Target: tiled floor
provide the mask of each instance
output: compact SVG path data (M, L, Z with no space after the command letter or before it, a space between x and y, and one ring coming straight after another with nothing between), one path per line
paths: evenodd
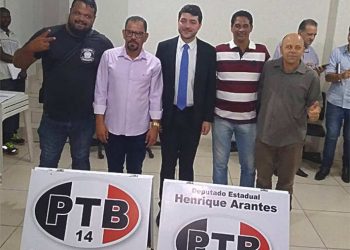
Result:
M323 181L317 182L313 178L318 166L310 162L303 161L303 169L310 174L308 178L295 177L295 191L293 201L293 209L291 213L290 238L290 249L295 250L326 249L350 249L350 184L343 183L339 176L341 163L341 157L338 155L330 176ZM37 165L40 151L37 143L35 143L35 163L29 163L27 149L24 145L20 147L20 153L15 156L4 156L5 170L3 176L3 182L0 186L0 250L16 250L20 248L20 244L25 206L31 168ZM196 181L211 182L212 163L211 150L211 140L208 136L202 138L195 163ZM154 159L146 158L143 169L145 174L155 175L154 207L157 208L158 196L157 191L159 183L160 153L159 148L155 147L153 151L155 155ZM232 153L231 161L229 167L231 184L235 185L239 184L239 167L236 153ZM91 158L91 163L93 170L106 171L106 160L97 159L96 149L92 149ZM70 162L69 150L66 146L59 165L63 167L69 166ZM157 228L154 233L157 237ZM156 215L157 209L153 213Z

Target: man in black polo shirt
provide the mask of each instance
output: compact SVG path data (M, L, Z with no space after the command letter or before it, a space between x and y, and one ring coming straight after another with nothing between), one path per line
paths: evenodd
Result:
M73 0L67 24L43 29L36 33L25 46L16 52L14 58L14 64L23 69L27 68L38 59L42 59L43 75L43 86L41 96L44 106L44 111L38 132L39 132L41 153L39 167L56 168L65 143L68 137L70 142L73 169L90 170L89 155L89 149L94 129L94 119L92 106L97 68L101 57L104 51L113 47L112 43L104 36L92 29L96 14L97 8L94 0Z

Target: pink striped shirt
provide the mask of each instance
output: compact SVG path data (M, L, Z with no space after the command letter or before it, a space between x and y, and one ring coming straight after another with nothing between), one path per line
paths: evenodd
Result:
M93 105L95 114L104 114L106 125L110 133L117 135L135 136L145 133L149 128L149 124L150 120L160 120L162 115L162 104L161 100L163 84L161 68L161 64L158 58L143 49L139 56L133 60L128 56L124 47L120 47L105 51L101 59L99 66L96 80L95 97Z

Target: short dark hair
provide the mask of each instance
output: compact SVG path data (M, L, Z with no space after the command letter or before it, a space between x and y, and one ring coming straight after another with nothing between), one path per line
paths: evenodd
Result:
M307 25L309 25L317 27L318 25L318 24L315 20L311 19L306 19L304 20L300 23L300 24L298 28L298 32L305 31Z
M186 5L179 11L178 16L178 21L183 13L188 13L192 15L193 16L198 16L198 19L199 23L202 23L202 20L203 18L201 10L199 6L195 5L187 4L189 5Z
M147 32L147 23L145 19L139 16L132 16L128 17L125 23L125 30L128 23L129 22L142 22L144 27L145 32Z
M94 9L94 13L96 16L97 10L97 6L95 0L73 0L71 7L72 8L76 2L82 2L89 6L93 9Z
M7 8L3 7L0 7L0 13L6 13L10 14L10 12Z
M238 11L232 15L231 21L231 25L232 27L237 17L242 16L247 18L248 19L251 26L253 25L253 18L251 14L247 11L243 10L240 10Z

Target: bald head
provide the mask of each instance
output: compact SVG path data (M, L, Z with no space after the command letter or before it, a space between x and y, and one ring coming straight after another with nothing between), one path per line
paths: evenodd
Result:
M282 41L281 48L281 52L283 60L283 64L286 66L292 67L294 68L298 67L299 64L304 52L304 42L302 38L299 34L295 33L290 33L285 36Z
M300 42L304 44L304 42L302 38L299 34L295 33L290 33L286 35L282 40L282 46L283 44L283 43L288 41L289 42L291 41Z

